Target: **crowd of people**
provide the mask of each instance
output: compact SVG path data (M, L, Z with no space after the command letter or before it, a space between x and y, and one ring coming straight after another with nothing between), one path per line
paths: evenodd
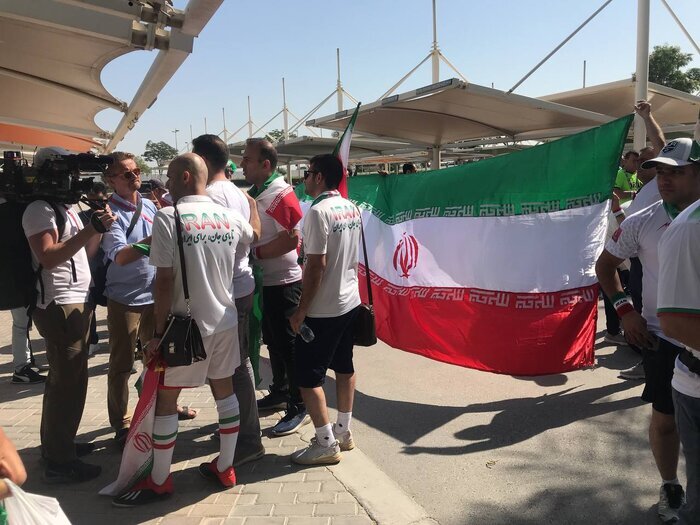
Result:
M292 189L278 173L275 146L263 139L248 139L241 167L252 188L246 194L229 181L227 145L214 135L203 135L193 140L193 151L173 159L168 168L167 187L152 185L153 200L140 195L141 177L133 155L117 151L104 177L108 187L96 186L89 198L105 203L104 209L81 219L70 206L35 201L27 207L22 224L40 275L40 297L31 317L45 341L50 370L46 383L41 425L41 452L46 463L44 478L49 483L81 482L100 476L101 468L79 459L93 451L93 444L75 442L86 396L88 355L95 302L105 295L109 333L108 413L117 446L130 439L129 380L134 364L134 348L141 347L144 364L160 358L169 315L190 313L198 324L208 357L189 366L166 368L157 397L153 441L153 467L149 475L113 499L116 506L139 506L170 496L174 490L170 467L180 419L197 415L190 408L178 406L180 390L209 384L219 417L219 457L199 467L200 474L225 488L236 484L235 467L264 456L258 412L283 409L285 414L271 430L272 436L289 435L312 421L316 433L309 446L290 456L298 464L333 464L354 447L351 426L355 380L353 361L353 325L360 303L357 273L358 248L362 224L359 209L337 192L344 168L333 154L314 157L304 175L305 192L313 199L300 231L301 210ZM608 241L595 266L606 305L606 342L633 347L642 357L641 363L621 374L624 379L645 379L642 399L652 404L648 441L661 478L658 512L663 521L700 524L700 198L700 144L687 137L666 141L645 100L634 108L645 123L651 146L624 154L614 185ZM270 355L272 379L268 394L257 401L250 357L250 320L257 277L260 281L263 308L262 333ZM322 387L328 368L336 372L338 419L331 424ZM16 333L23 355L16 372L36 376L18 328ZM681 444L686 458L686 489L677 478ZM16 327L26 326L26 314L12 312ZM104 274L104 290L97 285L100 264ZM408 163L403 172L416 171Z
M150 197L141 194L141 173L132 154L116 151L104 175L105 185L96 183L87 199L100 204L82 217L69 205L38 200L27 206L21 221L39 277L39 297L30 317L45 342L49 373L44 377L28 362L19 364L15 374L32 374L20 383L45 381L40 437L45 483L63 484L88 481L101 475L101 467L82 460L95 449L94 444L75 442L84 407L88 381L87 364L95 306L104 295L109 333L109 364L107 378L107 408L116 446L123 448L130 439L129 381L139 349L145 366L161 360L169 315L191 314L199 329L207 357L188 366L166 367L157 394L153 430L153 466L148 476L113 498L114 505L132 507L168 497L174 492L170 467L180 419L196 416L192 409L178 406L180 390L209 384L216 404L220 453L214 461L202 464L198 472L223 488L236 485L235 467L264 457L258 411L284 409L284 415L271 431L273 436L286 436L313 421L317 433L308 448L293 454L290 461L301 464L333 464L341 460L340 450L352 450L351 418L354 392L353 323L360 301L357 274L357 253L360 231L360 211L336 191L344 172L341 162L333 154L314 157L304 175L305 190L314 200L304 222L303 248L300 233L301 209L293 190L277 172L277 152L269 140L249 139L243 156L242 169L252 187L247 194L231 183L227 145L215 135L203 135L193 140L193 152L173 158L168 168L166 188L152 183ZM254 374L249 356L249 324L256 285L255 273L261 276L263 307L262 333L270 354L273 381L268 395L256 402ZM340 406L337 422L331 426L322 389L328 368L337 371ZM17 340L26 345L26 315L17 319ZM54 150L39 151L36 162L56 154ZM335 209L354 208L355 214L338 214ZM298 337L302 328L311 329L313 336Z

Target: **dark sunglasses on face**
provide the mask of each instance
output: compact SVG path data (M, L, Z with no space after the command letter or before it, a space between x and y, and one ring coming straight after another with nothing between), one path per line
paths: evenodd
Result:
M129 180L134 179L140 176L140 170L139 168L135 168L135 169L127 171L121 174L125 179ZM114 177L119 176L116 174L111 174L110 177Z
M308 178L310 175L314 175L320 173L319 171L315 170L305 170L304 173L304 179Z

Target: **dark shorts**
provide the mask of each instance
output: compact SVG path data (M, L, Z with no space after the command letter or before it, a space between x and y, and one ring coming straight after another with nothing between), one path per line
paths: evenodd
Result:
M359 306L349 312L338 317L324 318L313 318L307 317L305 321L307 325L313 332L315 337L310 343L305 342L301 337L297 335L296 346L296 367L299 386L303 388L315 388L324 384L327 371L329 367L337 373L346 374L354 374L353 357L354 331L353 327Z
M671 384L676 357L682 349L662 338L658 338L659 343L658 350L642 349L643 365L645 372L645 387L641 396L644 401L652 403L652 407L659 412L668 415L674 415Z

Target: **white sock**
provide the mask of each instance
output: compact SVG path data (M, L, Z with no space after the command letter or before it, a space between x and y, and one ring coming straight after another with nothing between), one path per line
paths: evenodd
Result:
M162 485L168 477L172 460L178 429L178 419L177 414L162 416L155 416L155 420L153 432L153 466L151 476L155 484Z
M219 418L220 442L220 454L217 463L217 468L221 473L232 466L239 432L240 417L239 404L238 400L235 394L224 399L216 400L217 411Z
M352 412L338 412L338 415L336 425L336 430L338 434L340 434L350 430L350 425L352 416Z
M663 480L662 478L662 482L665 486L665 484L677 485L680 485L680 483L677 477L671 480Z
M330 447L336 441L333 434L332 425L329 423L321 427L315 428L316 436L317 440L320 445L326 447Z

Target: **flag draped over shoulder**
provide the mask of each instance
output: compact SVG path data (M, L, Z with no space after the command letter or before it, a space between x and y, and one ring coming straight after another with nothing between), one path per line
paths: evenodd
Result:
M347 198L348 194L347 177L347 171L349 159L351 142L355 123L361 103L358 103L350 120L346 128L335 147L333 154L337 156L343 165L343 174L338 190L342 196Z
M554 373L592 365L597 313L598 287L594 270L595 262L603 247L613 183L632 115L588 131L516 153L438 171L389 177L356 177L350 180L349 197L362 208L368 248L379 337L391 346L442 361L494 372L522 375ZM360 263L360 275L366 271Z
M158 385L162 374L162 369L157 369L155 365L151 365L144 370L142 388L129 431L122 456L118 477L116 481L105 487L99 493L100 495L117 496L140 480L146 477L152 469L153 457L153 431L155 419L155 411Z

